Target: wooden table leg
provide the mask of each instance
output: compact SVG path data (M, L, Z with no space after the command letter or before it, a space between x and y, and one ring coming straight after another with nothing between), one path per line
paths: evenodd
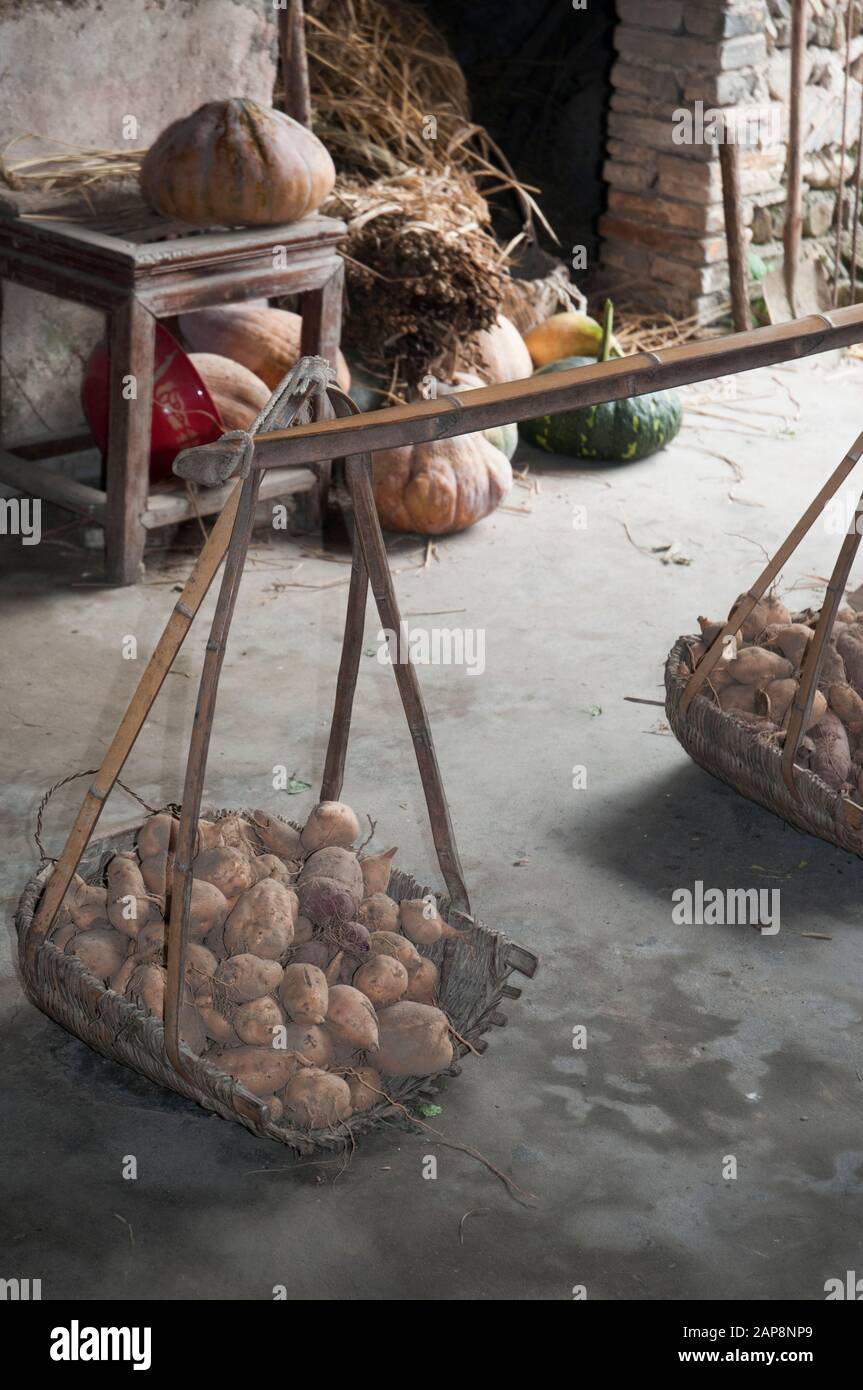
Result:
M344 277L344 264L338 259L334 272L321 288L306 293L301 300L302 325L301 340L301 355L319 355L336 367L341 333L342 304ZM319 464L318 511L322 531L336 526L340 534L345 530L339 509L330 507L329 498L331 467L330 461ZM316 407L316 419L327 418L332 410L325 395Z
M154 363L155 319L138 299L131 298L109 312L109 423L106 478L107 502L106 537L106 566L109 580L121 586L137 582L147 533L140 519L146 508L149 488L149 466Z

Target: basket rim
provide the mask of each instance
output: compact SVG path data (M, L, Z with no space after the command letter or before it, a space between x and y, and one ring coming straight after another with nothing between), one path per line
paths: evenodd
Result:
M391 1078L387 1090L390 1098L341 1122L340 1130L297 1130L283 1120L274 1121L264 1101L220 1070L206 1055L198 1056L184 1043L180 1044L192 1082L181 1088L174 1084L180 1080L166 1058L163 1022L147 1013L89 973L79 959L60 950L49 938L40 945L35 969L31 972L24 962L23 943L55 860L43 860L31 875L19 899L15 920L19 946L19 964L27 993L34 1004L86 1044L95 1047L93 1039L85 1036L90 1017L81 1017L79 1028L55 1017L37 982L38 965L48 959L60 974L64 990L84 1016L86 995L95 991L117 1010L124 1032L127 1024L145 1044L151 1065L164 1074L158 1083L175 1090L204 1106L245 1125L253 1133L276 1140L303 1153L346 1148L361 1134L376 1128L385 1117L403 1113L405 1103L423 1093L435 1094L446 1076L461 1073L460 1058L472 1051L481 1055L486 1044L476 1045L491 1026L507 1021L497 1011L507 979L514 970L532 977L539 963L537 956L476 919L456 923L466 940L482 938L490 943L494 959L500 958L500 972L489 977L491 999L480 1000L480 1010L459 1040L454 1039L454 1057L451 1066L427 1077ZM122 847L133 847L135 833L150 816L144 815L91 839L84 853L78 871L89 881L100 881L108 857ZM421 897L434 890L422 886L407 872L394 867L401 898L409 896ZM200 815L215 820L250 811L247 806L236 810L205 807ZM237 1112L234 1100L257 1108L261 1117L258 1125ZM130 1061L99 1045L97 1049L122 1065L154 1078ZM449 922L451 903L445 895L434 893L442 917ZM297 830L302 827L282 816L267 812ZM444 956L452 964L453 952L444 945ZM446 979L442 960L441 979Z

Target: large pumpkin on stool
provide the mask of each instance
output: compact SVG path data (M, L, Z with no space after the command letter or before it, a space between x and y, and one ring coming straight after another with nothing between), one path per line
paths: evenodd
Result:
M478 432L448 439L378 451L373 456L373 480L375 500L382 526L391 530L431 536L454 533L466 529L495 510L511 488L512 474L509 460Z
M333 189L336 171L327 149L312 132L286 114L243 97L205 103L190 115L166 126L145 156L140 173L140 186L145 200L162 215L200 226L270 225L295 222L314 212Z

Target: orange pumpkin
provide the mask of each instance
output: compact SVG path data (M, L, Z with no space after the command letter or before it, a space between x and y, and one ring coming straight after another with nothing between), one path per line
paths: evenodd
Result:
M502 383L530 377L533 372L533 364L527 346L515 325L503 315L499 315L497 321L490 329L481 331L472 336L459 364L464 370L473 371L490 384Z
M251 371L231 359L209 353L191 353L189 357L212 397L224 430L248 429L270 398L271 392L265 383Z
M144 197L160 214L199 226L228 225L266 225L294 222L314 212L333 189L336 171L327 149L311 131L285 114L244 97L206 103L193 113L166 126L146 155L140 171L140 186Z
M375 499L382 526L391 530L424 535L442 535L461 531L493 512L510 490L513 475L508 458L478 432L448 439L378 451L373 456L373 482Z
M180 316L179 323L185 342L193 353L208 353L233 359L261 379L272 391L300 357L301 316L286 310L242 304L208 309ZM350 384L350 373L344 358L339 351L336 382L346 390Z

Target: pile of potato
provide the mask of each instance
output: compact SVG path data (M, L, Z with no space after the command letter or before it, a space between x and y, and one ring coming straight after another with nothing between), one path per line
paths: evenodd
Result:
M198 823L181 1033L184 1043L267 1102L272 1116L307 1130L327 1128L373 1106L388 1095L387 1077L427 1076L449 1067L453 1057L449 1020L437 1005L438 967L417 950L457 931L442 920L432 897L396 902L386 894L395 849L360 857L354 847L361 833L356 814L342 802L321 802L312 811L301 833L262 810ZM91 974L153 1016L163 1018L166 983L165 931L170 909L177 821L164 811L142 824L135 852L117 854L107 865L106 886L92 886L76 875L52 930L53 945L77 956Z
M777 596L771 594L759 602L733 638L727 641L725 653L709 677L710 691L721 707L780 742L789 721L803 660L819 615L810 609L793 616ZM863 802L863 615L845 606L839 610L825 653L808 727L798 749L797 762L817 774L830 787ZM690 644L691 657L695 665L724 625L700 616L701 639Z

